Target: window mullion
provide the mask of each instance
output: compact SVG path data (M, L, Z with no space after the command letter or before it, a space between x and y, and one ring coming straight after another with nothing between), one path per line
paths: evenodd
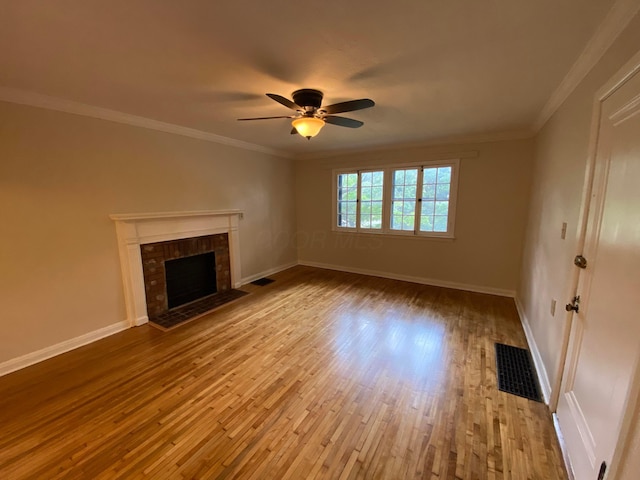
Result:
M422 209L423 176L424 172L424 167L420 167L418 171L416 190L416 203L415 212L414 235L418 234L420 230L420 224Z
M386 167L383 171L384 171L383 203L383 210L382 231L385 233L391 233L391 213L392 193L393 189L392 182L392 169Z
M360 232L361 228L361 222L360 218L361 214L361 185L362 177L361 172L359 169L357 172L357 185L356 208L356 231Z

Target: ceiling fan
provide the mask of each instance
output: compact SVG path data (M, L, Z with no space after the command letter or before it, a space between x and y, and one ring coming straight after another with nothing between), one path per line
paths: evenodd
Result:
M359 110L374 107L375 101L368 99L359 99L334 104L322 107L323 92L312 89L301 89L292 93L293 101L277 94L267 93L268 97L296 112L294 115L250 118L242 118L237 120L242 121L288 118L293 118L291 134L298 134L309 139L317 135L325 123L351 128L358 128L364 124L360 121L335 115L333 114Z

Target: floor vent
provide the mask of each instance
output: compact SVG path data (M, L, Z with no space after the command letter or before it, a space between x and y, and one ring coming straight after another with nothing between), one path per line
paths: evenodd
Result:
M269 284L274 282L275 280L268 278L264 277L251 282L250 281L251 284L259 286L265 286Z
M538 386L537 378L529 350L503 344L495 343L496 355L496 362L498 386L499 390L526 398L535 401L541 402L540 390Z

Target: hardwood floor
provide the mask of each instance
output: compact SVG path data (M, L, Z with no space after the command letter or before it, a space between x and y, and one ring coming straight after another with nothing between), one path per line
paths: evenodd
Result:
M134 328L12 374L0 378L0 479L183 479L409 479L566 479L550 415L545 405L497 391L493 342L527 346L512 299L298 266L274 276L277 281L265 287L248 286L253 293L179 329L164 333L148 326Z

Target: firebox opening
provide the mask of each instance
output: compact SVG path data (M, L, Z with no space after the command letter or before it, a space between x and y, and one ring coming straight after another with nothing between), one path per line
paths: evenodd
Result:
M165 260L166 283L168 307L170 309L193 301L217 292L215 252L209 252L201 254L169 260Z

